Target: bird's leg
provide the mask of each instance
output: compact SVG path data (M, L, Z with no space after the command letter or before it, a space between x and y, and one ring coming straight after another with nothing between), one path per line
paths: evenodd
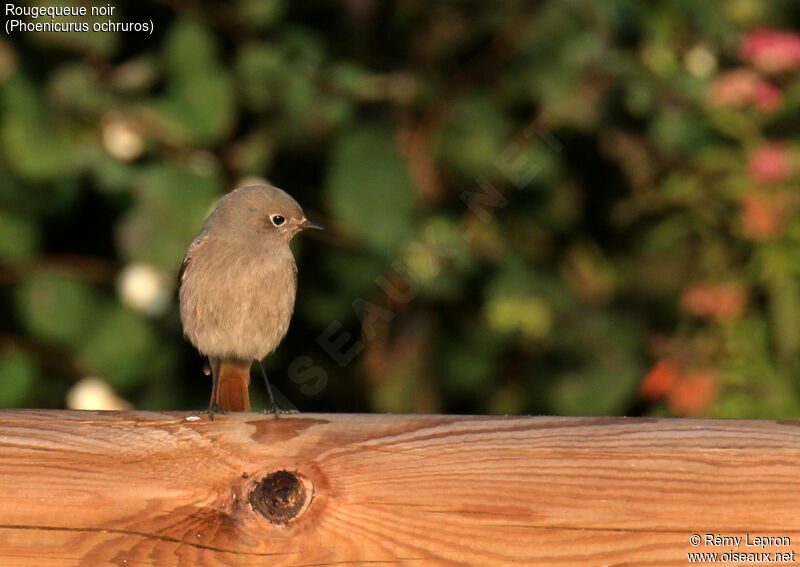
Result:
M220 409L219 404L219 376L222 359L209 359L209 363L211 368L212 380L212 392L209 407L207 412L210 420L214 422L214 415L221 413L229 413Z
M280 412L275 400L271 386L262 360L258 360L262 375L264 379L267 391L269 396L271 407L271 411L274 415L277 420Z

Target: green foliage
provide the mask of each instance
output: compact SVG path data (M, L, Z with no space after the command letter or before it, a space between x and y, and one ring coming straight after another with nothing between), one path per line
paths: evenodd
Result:
M17 290L17 300L18 314L27 331L34 336L43 340L71 345L77 345L90 329L96 317L96 300L91 288L81 281L55 273L37 272L25 281Z
M363 240L366 245L390 252L394 250L402 240L410 234L413 203L412 184L407 167L396 148L392 130L388 128L365 125L356 130L343 133L337 141L332 154L332 164L327 182L329 206L333 215Z
M34 222L30 219L10 212L0 210L0 260L11 262L23 260L33 254L36 250L38 242L38 232Z
M14 407L28 403L33 398L39 377L38 369L34 360L20 352L14 351L6 351L0 358L0 407Z
M16 173L33 181L51 180L60 176L74 174L79 144L69 138L66 133L43 106L40 95L30 81L18 74L7 80L3 88L3 104L2 139L7 163Z
M260 30L269 28L276 24L282 14L284 8L284 4L283 0L243 0L239 5L239 19L242 24L251 28Z
M8 308L0 341L0 405L56 405L70 386L89 374L107 381L126 399L143 408L200 408L206 403L209 386L198 355L182 339L174 283L184 253L217 197L239 184L263 178L288 190L327 232L293 242L299 265L299 295L290 333L267 364L278 387L301 410L689 415L775 417L800 416L800 149L793 136L800 105L800 59L791 3L742 0L724 3L549 0L545 2L307 3L279 0L234 0L228 4L132 2L112 20L123 22L154 20L155 33L25 33L0 41L0 298ZM309 361L322 392L297 378L296 360ZM365 321L364 301L381 307L383 318Z
M495 161L508 142L508 137L511 132L510 119L504 114L501 106L484 96L471 95L459 100L455 105L448 125L444 132L441 147L441 159L449 164L467 179L472 180L477 176L492 170Z
M136 203L119 224L119 236L120 248L129 259L144 261L169 269L175 269L177 264L175 259L182 256L209 210L221 188L221 181L215 172L209 171L194 172L180 167L167 165L155 165L144 170L134 188Z
M637 350L642 325L619 314L613 318L603 313L589 313L582 316L571 328L562 330L571 368L566 370L560 378L552 384L550 392L551 410L557 414L572 415L576 414L611 415L624 414L635 398L636 387L642 375L643 370Z
M235 111L233 85L228 73L219 60L219 49L215 36L205 24L190 20L179 20L172 27L165 41L164 56L168 82L166 98L156 103L155 110L164 120L164 125L176 139L185 143L205 145L217 142L228 133L233 124Z
M123 391L130 391L132 387L146 378L143 368L148 368L147 373L155 371L151 362L159 350L158 340L152 330L144 319L129 311L115 306L108 306L97 310L90 334L77 353L78 359L92 374L106 377L113 386Z

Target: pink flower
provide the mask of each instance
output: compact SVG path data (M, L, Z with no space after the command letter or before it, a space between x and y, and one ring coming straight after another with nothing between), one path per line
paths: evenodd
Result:
M711 86L709 93L709 101L713 106L732 108L743 108L753 103L759 109L766 112L774 110L780 105L782 98L781 91L775 86L759 77L754 71L746 69L737 69L728 72L719 77Z
M765 72L772 73L797 69L800 65L800 34L769 29L761 28L753 31L746 36L740 46L740 55L742 59L752 64L757 68Z
M756 107L765 112L770 112L777 109L780 105L782 101L782 93L777 87L765 81L760 80L753 95L753 101Z
M693 315L721 323L733 320L741 316L744 311L747 300L747 293L744 287L734 282L721 283L698 281L690 284L683 290L680 300L680 305L683 310Z
M759 148L756 152L750 159L748 165L748 171L750 176L756 183L763 184L780 182L785 180L791 175L791 163L787 152L780 144L774 143L768 143Z

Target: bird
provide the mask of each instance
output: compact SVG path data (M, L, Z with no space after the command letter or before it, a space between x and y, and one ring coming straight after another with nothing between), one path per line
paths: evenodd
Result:
M261 360L273 352L286 335L294 309L297 284L297 268L289 243L301 231L310 229L323 230L320 225L308 221L299 204L286 192L270 185L258 184L237 188L220 198L206 219L201 231L191 243L182 262L178 279L180 315L185 336L208 361L212 376L212 390L208 413L211 420L216 413L250 410L249 390L250 368L254 360L259 361L275 417L279 411Z

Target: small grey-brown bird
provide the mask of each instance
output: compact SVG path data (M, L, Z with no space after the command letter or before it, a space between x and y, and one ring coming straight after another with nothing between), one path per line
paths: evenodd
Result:
M199 351L209 359L213 382L209 413L211 417L217 412L250 410L249 379L252 360L260 361L274 350L286 335L294 307L297 281L297 268L288 243L301 230L323 228L308 221L298 203L284 191L268 185L253 185L236 189L220 199L206 220L203 229L191 244L184 258L179 277L180 312L185 335ZM262 363L261 367L273 410L277 414L277 407Z

